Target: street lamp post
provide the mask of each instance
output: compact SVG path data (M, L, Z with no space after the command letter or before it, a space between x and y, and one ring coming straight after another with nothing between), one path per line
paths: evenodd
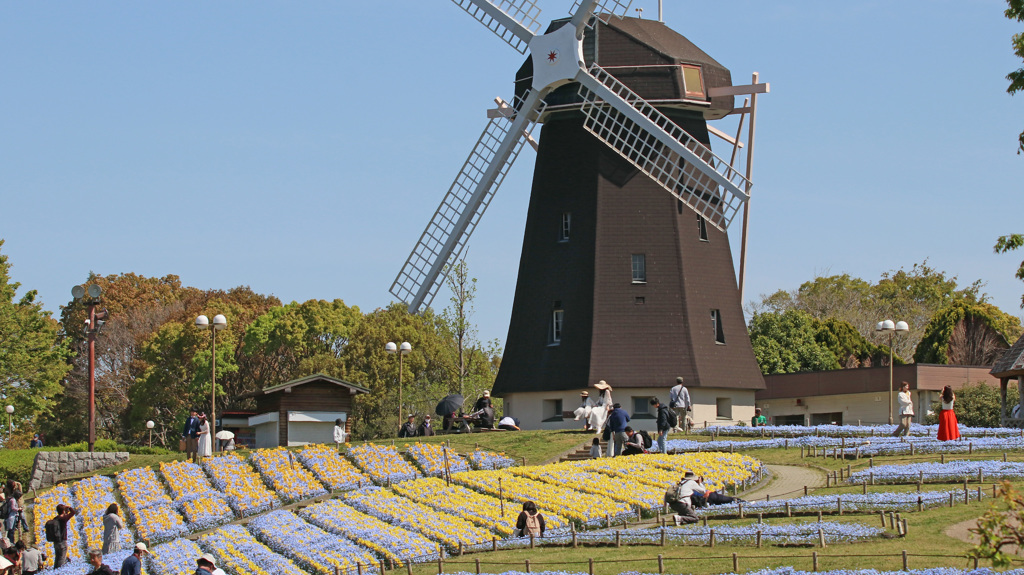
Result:
M12 417L13 415L14 409L13 405L7 405L5 409L9 417L9 429L8 440L9 442L13 433L13 421Z
M227 324L225 315L217 314L213 319L213 329L211 330L212 340L211 393L211 405L210 428L212 449L216 451L216 444L213 440L213 435L215 435L216 423L216 409L215 405L216 395L216 335L217 331L223 330ZM196 318L195 323L199 329L207 329L210 325L209 319L205 315L201 315Z
M398 417L399 422L401 422L403 413L402 405L403 401L402 386L403 364L403 357L411 352L411 344L407 342L403 342L400 347L393 342L388 342L385 347L387 354L394 354L398 353L399 361L399 394Z
M889 319L876 323L876 332L888 333L889 337L889 424L894 424L893 407L893 338L896 332L908 332L909 328L907 323L903 321L894 322Z
M85 331L88 337L89 392L88 407L88 452L93 452L96 438L95 433L95 343L96 337L108 315L106 308L97 313L96 306L101 302L100 297L102 293L101 286L92 283L87 290L80 285L73 286L72 293L75 300L82 299L88 291L89 299L87 303L89 316L85 326Z
M152 431L155 425L155 423L151 420L150 420L146 422L146 426L149 431L149 447L152 448Z

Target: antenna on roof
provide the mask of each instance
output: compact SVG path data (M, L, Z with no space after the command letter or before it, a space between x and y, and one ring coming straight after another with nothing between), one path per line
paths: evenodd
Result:
M641 19L642 19L642 15L643 9L642 7L640 8L635 8L635 10L638 14L638 18Z

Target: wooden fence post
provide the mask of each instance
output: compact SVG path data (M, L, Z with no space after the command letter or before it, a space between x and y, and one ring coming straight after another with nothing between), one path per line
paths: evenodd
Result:
M732 553L733 566L733 570L734 574L739 572L738 559L738 554L735 552Z
M664 547L666 543L666 530L663 526L660 531L660 547Z
M362 575L363 570L363 566L361 562L357 562L356 566L357 568L357 573L358 575Z
M919 496L917 500L917 509L919 512L923 511L923 500L921 496Z
M594 562L592 557L588 559L588 571L589 575L594 575Z
M788 517L792 517L790 501L789 503L788 499L785 503L785 508L786 516Z
M902 550L902 559L903 569L904 571L908 571L908 555L906 550Z
M621 530L616 530L615 533L615 547L617 548L621 547Z
M492 551L496 551L497 549L497 539L496 537L492 537Z
M530 536L530 547L531 549L535 548L535 542L534 535L531 531Z
M762 545L762 532L760 529L756 531L756 547L761 549Z
M663 555L659 553L658 558L658 571L659 575L664 573L664 564Z
M410 557L405 560L406 569L407 575L412 575L412 558Z
M812 570L816 572L819 568L818 563L818 554L815 550L813 553L812 551Z
M475 567L477 575L481 574L480 564L480 560L479 558L475 558Z
M819 546L822 548L826 547L825 543L825 539L823 530L820 527L818 530L818 536Z
M529 558L524 561L525 566L525 570L526 574L531 572L531 567Z
M712 529L709 529L709 547L714 547L715 545L715 533L714 528L710 528Z

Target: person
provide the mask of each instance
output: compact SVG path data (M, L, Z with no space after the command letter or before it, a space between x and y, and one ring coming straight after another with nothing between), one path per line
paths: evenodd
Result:
M667 436L670 430L674 427L672 419L675 415L667 406L661 406L659 398L652 398L649 403L656 409L657 415L657 421L656 426L658 434L657 439L658 447L658 451L663 454L667 454Z
M102 552L104 555L121 550L120 543L120 531L125 528L124 522L119 514L119 507L117 503L111 503L106 510L103 517L103 524L104 528L102 542Z
M434 436L435 432L432 426L431 421L431 417L428 413L424 418L418 429L418 436L423 437L427 437Z
M523 509L517 519L516 527L518 536L525 536L543 537L546 527L545 519L533 501L526 501L523 505Z
M601 380L593 386L601 393L595 402L591 414L591 428L597 432L602 430L606 424L608 416L613 408L614 404L612 397L612 388L605 380ZM609 448L613 443L609 442Z
M594 401L589 396L589 392L585 390L580 393L581 405L574 412L574 420L578 421L582 418L584 421L583 431L597 431L590 428L590 418L594 405Z
M182 437L185 442L185 451L187 460L195 461L197 457L199 431L201 423L199 419L197 411L193 409L190 413L190 416L186 419L183 430Z
M212 453L212 441L211 426L205 413L201 413L199 417L200 421L200 426L198 434L197 458L211 457Z
M452 413L444 415L442 422L443 428L445 432L451 432L455 423L456 419L458 419L456 412L452 412Z
M43 443L38 433L34 434L32 439L30 442L30 448L40 448L44 447Z
M517 424L515 419L509 416L504 416L498 423L498 428L503 429L509 431L518 431L521 429Z
M954 411L955 395L952 390L951 386L946 385L943 389L941 396L941 408L939 416L939 424L937 436L937 440L944 441L955 440L960 438L960 433L958 427L958 421Z
M675 525L696 523L698 519L693 504L692 495L697 492L703 493L704 491L693 472L687 471L679 483L672 487L665 493L664 500L674 512L673 520Z
M696 479L700 489L695 490L691 497L691 505L695 508L700 508L709 505L721 505L736 502L746 502L743 499L726 495L717 491L708 490L704 483L703 476ZM703 490L703 497L698 496L699 490Z
M762 427L767 425L767 418L762 414L762 410L759 408L755 408L755 413L751 421L751 427Z
M475 403L473 411L478 412L484 409L489 407L493 407L490 397L490 390L484 390L480 398Z
M472 422L475 427L480 428L492 428L494 424L494 409L491 407L489 398L486 406L478 410L471 413L467 416Z
M635 432L631 427L628 426L624 429L626 437L621 455L634 455L647 453L644 443L643 436L639 433Z
M58 568L66 563L68 550L67 545L67 523L78 513L73 507L62 504L58 504L56 507L57 516L52 519L56 525L56 540L53 541L54 551L54 569Z
M20 574L22 567L22 554L21 549L15 543L3 550L3 557L12 564L9 573L12 575Z
M197 561L197 568L194 575L212 575L212 574L216 568L215 560L212 554L207 553L201 556Z
M628 414L621 408L621 404L615 403L611 412L609 413L606 424L610 428L612 441L609 442L609 456L616 456L622 454L624 444L627 438L626 431L627 424L630 420Z
M416 418L413 414L409 414L405 423L400 428L398 435L399 438L412 438L417 436L417 431L414 419Z
M15 546L21 546L22 552L22 575L34 575L40 571L41 566L46 560L46 554L33 546L27 546L23 541L19 541Z
M341 445L346 442L345 422L341 418L335 419L335 424L333 432L333 438L339 452L341 451Z
M21 501L22 493L20 487L20 483L17 483L12 480L7 480L4 491L6 498L3 510L5 514L4 525L6 532L7 539L12 542L17 540L16 531L18 527L25 523Z
M590 458L598 458L602 457L602 451L599 437L594 437L592 443L590 451Z
M142 569L141 556L149 553L145 543L139 541L135 546L132 554L127 557L122 563L120 571L120 575L141 575Z
M896 437L908 435L910 427L914 414L912 398L909 389L909 382L902 382L899 393L897 395L897 399L899 406L899 415L900 421L899 425L894 431L892 435Z
M90 549L88 552L88 562L94 569L89 573L101 575L114 575L114 571L108 566L103 563L103 554L101 550L97 549Z
M683 377L677 377L675 386L670 389L669 407L674 410L677 416L677 423L675 427L675 431L685 431L680 425L684 425L687 420L688 412L692 411L692 405L688 389L683 385L684 381Z

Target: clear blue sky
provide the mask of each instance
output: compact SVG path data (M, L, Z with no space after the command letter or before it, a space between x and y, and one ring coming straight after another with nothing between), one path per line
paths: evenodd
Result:
M245 285L287 301L340 298L367 311L388 304L391 282L485 124L485 112L495 96L511 97L513 75L522 57L446 0L247 2L0 2L0 232L15 280L39 292L47 308L56 312L88 273L178 274L185 284L209 289ZM1004 0L807 1L666 1L665 20L730 69L737 84L757 70L773 89L760 103L746 300L779 289L791 289L816 275L846 272L874 282L882 272L924 260L967 283L982 278L995 304L1016 315L1024 285L1012 276L1024 253L998 256L991 252L996 236L1024 230L1020 192L1024 158L1015 155L1016 135L1024 126L1024 99L1007 95L1005 75L1022 64L1011 53L1010 36L1023 28L1003 18ZM535 153L525 149L469 244L468 264L479 281L476 318L482 339L506 338ZM544 21L566 15L572 0L540 0ZM636 0L647 18L656 18L656 0ZM738 258L739 225L731 234Z

